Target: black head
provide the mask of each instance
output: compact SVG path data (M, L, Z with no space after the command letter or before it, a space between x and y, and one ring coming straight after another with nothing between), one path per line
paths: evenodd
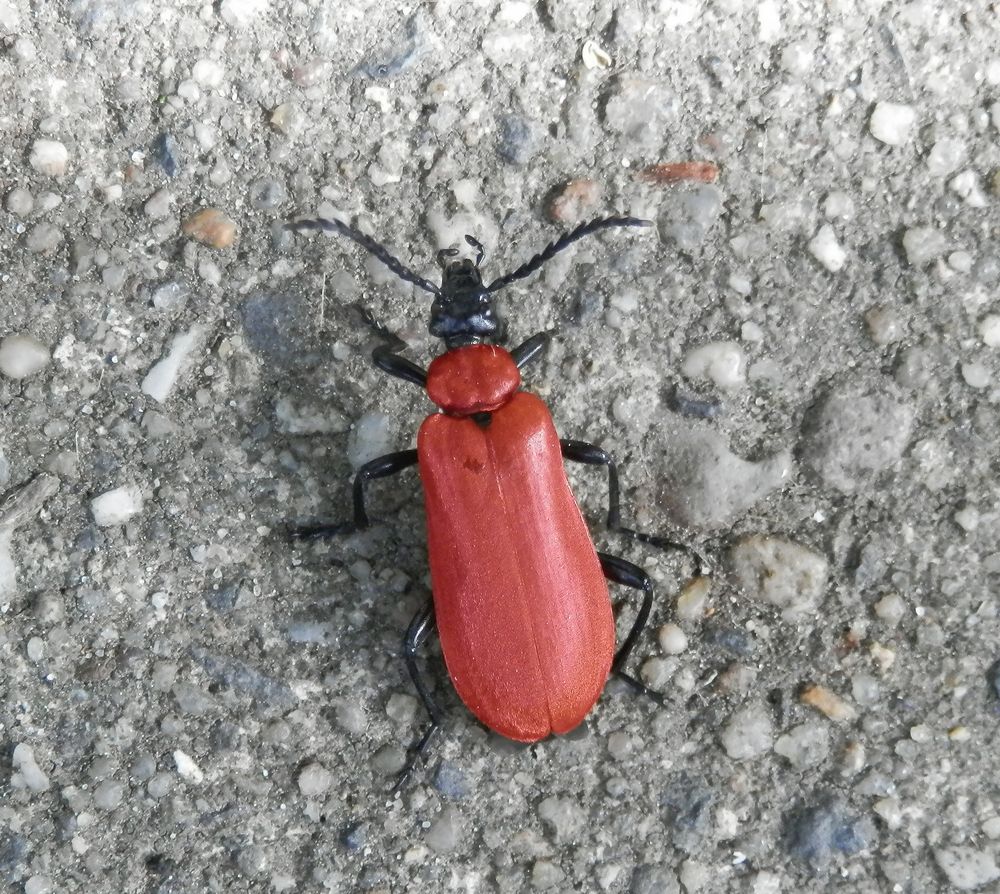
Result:
M446 249L438 252L438 260L444 270L440 287L420 276L393 256L385 247L355 228L339 220L322 218L301 220L285 225L293 230L321 230L338 233L354 241L378 259L403 280L434 296L429 329L431 334L444 339L448 349L486 341L503 342L506 325L492 305L492 295L514 282L530 276L555 255L580 239L608 228L621 227L647 227L652 225L650 221L625 216L596 219L582 224L552 242L512 272L484 285L479 270L485 252L483 246L471 236L465 236L466 242L478 251L475 260L447 261L458 254L457 249Z
M429 332L445 341L448 348L480 343L490 340L498 340L503 334L503 322L494 308L491 293L483 283L479 268L484 252L482 245L471 236L466 236L466 241L478 250L477 260L446 261L459 253L454 249L446 249L438 252L438 259L443 269L442 283L432 304Z

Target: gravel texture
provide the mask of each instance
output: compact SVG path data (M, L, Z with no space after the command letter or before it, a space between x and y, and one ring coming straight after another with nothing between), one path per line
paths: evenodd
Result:
M517 0L391 4L332 0L157 3L141 0L0 0L0 885L13 892L509 892L994 892L1000 873L1000 623L1000 298L1000 24L987 3L742 0ZM480 728L453 694L434 644L424 663L447 718L439 741L398 796L388 792L426 718L400 658L402 632L429 595L419 483L412 471L371 488L372 529L317 543L291 542L286 525L348 518L352 470L381 452L407 448L430 405L418 390L371 367L369 353L387 330L423 365L440 349L426 332L428 297L342 238L293 234L283 224L299 216L337 216L372 234L423 277L437 281L435 253L473 234L485 244L487 277L501 276L580 221L617 211L653 220L651 230L611 230L577 245L501 295L514 344L545 328L557 333L547 357L525 369L526 385L547 400L562 435L600 443L620 460L626 524L693 542L707 563L602 532L605 474L582 466L569 471L599 546L645 566L657 586L653 615L630 668L665 699L662 707L615 680L577 732L529 747ZM636 601L619 588L624 630Z

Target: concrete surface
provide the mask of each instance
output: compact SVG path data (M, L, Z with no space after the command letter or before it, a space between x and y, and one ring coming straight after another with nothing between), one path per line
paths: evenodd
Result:
M753 892L998 890L998 577L1000 32L990 4L698 0L379 4L363 2L0 0L0 879L14 892L465 891ZM425 719L399 656L402 630L429 594L419 487L415 474L372 487L373 530L324 544L290 543L285 523L347 518L351 469L381 451L409 447L428 400L367 362L379 336L362 311L402 337L421 364L440 350L425 332L428 300L343 239L292 235L282 224L301 215L339 215L374 235L423 276L437 279L434 253L470 232L485 242L487 277L502 275L580 220L616 211L655 219L655 230L606 232L570 250L503 296L514 343L541 329L559 329L549 357L526 371L526 385L547 399L562 435L600 442L621 460L626 520L647 532L679 531L712 559L711 581L693 580L693 561L600 531L606 482L597 470L569 470L599 545L646 566L658 586L654 615L632 668L666 697L664 709L612 682L583 727L569 737L522 748L485 733L457 701L433 647L426 665L449 716L438 748L398 799L386 792ZM620 593L623 628L635 601Z

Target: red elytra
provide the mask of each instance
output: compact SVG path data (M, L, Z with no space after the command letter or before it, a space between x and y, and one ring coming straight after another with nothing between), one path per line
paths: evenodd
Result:
M520 374L511 354L498 346L479 344L454 349L435 359L427 372L427 394L444 412L430 415L421 426L417 441L419 470L425 494L428 545L436 623L448 672L462 701L484 725L511 739L528 743L575 728L590 711L604 687L614 655L615 627L607 584L586 525L566 478L559 440L546 405L534 395L519 391ZM485 425L472 416L489 412Z

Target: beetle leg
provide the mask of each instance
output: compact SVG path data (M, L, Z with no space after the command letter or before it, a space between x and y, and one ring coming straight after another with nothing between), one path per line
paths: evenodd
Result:
M433 737L441 722L441 713L431 695L428 687L421 675L416 663L416 655L419 648L434 628L434 616L433 599L428 599L427 603L412 619L405 634L403 643L404 659L411 678L423 704L430 717L430 723L420 739L410 748L407 762L401 771L391 791L393 795L403 787L416 765L428 748Z
M542 356L547 352L551 339L549 332L539 332L529 338L511 351L512 358L519 369Z
M597 552L605 576L608 580L634 589L641 590L643 594L642 602L634 622L624 641L617 651L612 663L611 672L620 678L636 691L647 696L661 705L665 705L664 696L648 688L639 680L623 670L625 664L648 621L652 605L653 595L653 584L647 573L640 567L622 558L605 553Z
M712 565L702 552L690 544L659 536L636 531L622 524L621 519L619 478L616 464L612 456L600 447L586 442L569 439L560 439L563 457L568 460L590 465L603 465L607 467L609 488L607 526L610 530L619 532L637 541L663 549L677 549L688 552L694 556L698 564L698 575L707 575L712 571Z
M368 462L359 469L353 481L353 521L336 524L325 524L299 527L294 530L293 535L299 539L312 539L342 535L367 528L370 523L365 506L364 487L367 482L395 474L418 463L417 450L411 449L381 456Z
M372 359L376 367L392 376L408 381L421 387L425 387L427 375L426 371L408 359L394 352L389 345L379 345L372 351Z

